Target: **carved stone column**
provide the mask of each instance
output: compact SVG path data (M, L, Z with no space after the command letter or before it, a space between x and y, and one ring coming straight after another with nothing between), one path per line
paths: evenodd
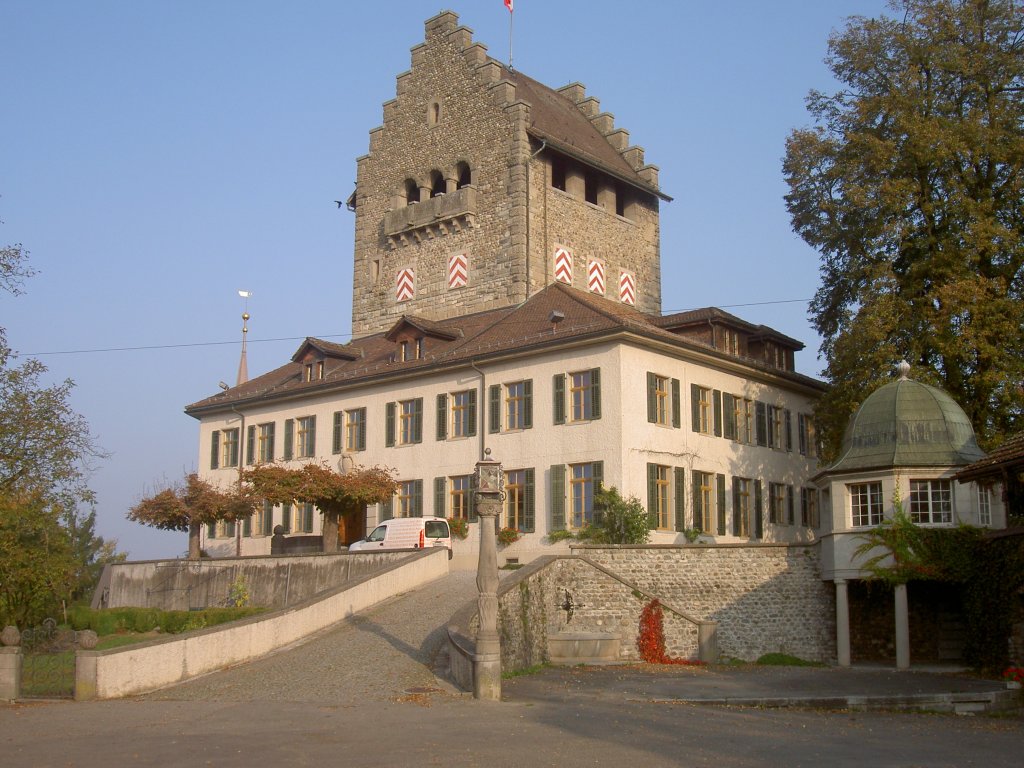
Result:
M500 701L501 695L500 640L497 623L498 606L497 597L498 578L497 563L496 523L500 509L501 501L502 469L499 463L490 459L489 455L477 464L476 481L476 502L480 528L480 538L477 580L479 624L474 661L474 698Z

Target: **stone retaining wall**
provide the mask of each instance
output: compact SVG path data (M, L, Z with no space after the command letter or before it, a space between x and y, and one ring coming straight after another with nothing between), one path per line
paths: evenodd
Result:
M677 609L699 619L715 621L718 625L718 645L721 656L753 661L767 652L784 652L807 660L830 661L835 658L835 618L834 595L831 585L821 580L818 545L785 545L753 544L704 546L574 547L573 552L605 567L646 592L650 592ZM579 593L583 602L602 601L590 619L622 624L627 603L593 595L596 584ZM562 588L557 581L550 587Z

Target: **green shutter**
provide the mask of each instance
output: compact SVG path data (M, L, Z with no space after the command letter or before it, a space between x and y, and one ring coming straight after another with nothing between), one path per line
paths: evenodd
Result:
M268 429L268 461L273 462L276 456L275 449L275 437L276 423L271 423L267 425Z
M291 533L292 504L286 503L282 505L282 518L281 525L285 534Z
M377 522L381 522L393 518L393 497L390 497L380 504L380 520Z
M240 447L239 445L240 429L235 429L230 431L232 431L234 439L229 459L230 459L230 466L237 467L239 464L239 453Z
M755 441L758 446L768 446L768 426L767 409L765 403L759 401L755 403Z
M556 374L553 378L553 424L564 424L566 420L565 404L565 374Z
M488 414L489 420L489 432L492 434L500 432L501 424L501 385L491 385L489 388L489 410Z
M602 414L601 401L600 368L595 368L590 371L591 377L592 410L591 415L591 419L595 420L600 419Z
M423 398L416 398L413 402L413 408L412 443L422 443Z
M477 390L469 390L469 407L467 431L467 436L475 436L477 433Z
M313 529L313 521L314 507L312 503L308 503L304 505L303 514L303 528L304 532L311 533Z
M723 436L727 439L736 440L737 436L736 429L735 397L728 393L723 393L722 398L723 422Z
M793 446L791 424L791 411L785 409L784 414L784 425L785 435L784 444L786 452L792 452Z
M716 476L717 486L717 524L718 535L726 536L726 479L724 474L719 474Z
M252 535L252 528L251 517L246 517L243 522L242 527L242 537L248 537Z
M681 425L681 403L680 380L673 378L671 381L671 392L672 426L679 429Z
M703 517L704 513L703 504L703 499L700 488L701 473L695 470L691 472L692 482L693 527L704 532L709 532L704 530L704 522Z
M648 500L648 529L657 530L659 521L657 512L658 496L657 478L658 476L658 464L647 463L647 470Z
M206 527L206 534L207 538L215 538L216 534L216 523L208 523Z
M391 447L395 445L396 435L396 402L390 402L386 404L386 412L385 427L386 431L385 438L385 447Z
M523 400L522 404L523 412L523 428L526 429L532 428L532 380L527 380L523 382Z
M264 527L263 534L266 535L272 535L273 531L273 506L269 504L265 506L265 512L263 520Z
M713 390L712 396L714 420L713 429L713 434L718 437L722 437L722 398L720 390Z
M524 505L523 526L524 532L535 532L535 472L533 468L524 470Z
M309 456L316 456L316 417L311 415L309 426L309 445L310 449Z
M333 414L332 450L332 454L337 454L342 451L343 419L343 411L338 411Z
M436 477L434 480L434 515L438 517L446 517L446 477Z
M652 372L647 372L647 419L649 423L657 423L657 376Z
M566 530L565 497L565 465L557 464L550 467L550 479L551 497L550 501L551 515L551 530Z
M603 461L592 462L592 471L594 490L595 493L603 488L604 481L603 470Z
M685 510L685 469L680 467L674 467L673 472L674 485L673 492L673 499L675 523L675 530L681 532L686 529Z
M234 538L236 531L236 524L233 520L225 523L225 534L227 538Z
M293 455L294 429L294 419L286 419L284 423L285 432L284 433L284 444L283 459L288 460L292 459Z
M792 485L786 485L787 497L787 518L789 526L795 524L794 493L794 489Z
M763 539L763 512L762 505L763 501L762 484L760 480L755 480L754 508L755 523L754 528L754 537L757 539Z
M476 490L471 488L468 493L468 500L467 504L468 510L468 522L476 522L478 518L476 502Z
M214 430L211 435L211 448L210 469L219 469L220 438L220 430Z
M366 450L367 416L367 410L365 407L357 410L359 420L357 430L357 450Z
M740 518L742 513L740 493L740 478L734 477L733 480L733 536L739 536L741 532L741 522Z
M798 416L798 442L800 455L805 456L807 455L807 440L805 415L801 413Z
M700 433L700 389L697 384L691 384L691 414L692 432ZM695 521L696 519L696 509L695 511Z
M436 411L437 415L436 434L436 439L440 441L447 439L447 417L448 413L447 402L447 395L442 393L437 396L437 406Z
M255 461L256 425L251 425L247 428L246 445L246 461L247 465L253 465Z
M423 506L423 483L422 479L413 480L413 494L411 503L412 509L412 515L416 517L424 517Z

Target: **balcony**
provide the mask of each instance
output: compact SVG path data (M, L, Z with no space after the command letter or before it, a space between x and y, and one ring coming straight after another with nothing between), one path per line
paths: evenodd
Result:
M470 185L449 194L441 195L386 212L384 219L384 234L391 248L397 248L473 227L477 208L477 190Z

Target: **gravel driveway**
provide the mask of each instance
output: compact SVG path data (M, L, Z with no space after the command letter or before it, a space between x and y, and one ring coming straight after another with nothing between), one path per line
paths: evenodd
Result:
M442 650L445 628L455 612L476 598L475 571L457 571L417 589L392 598L333 627L300 644L261 659L148 694L142 698L154 700L321 702L350 707L366 701L391 701L408 696L421 696L439 689L454 691L449 685L440 685L432 671Z

